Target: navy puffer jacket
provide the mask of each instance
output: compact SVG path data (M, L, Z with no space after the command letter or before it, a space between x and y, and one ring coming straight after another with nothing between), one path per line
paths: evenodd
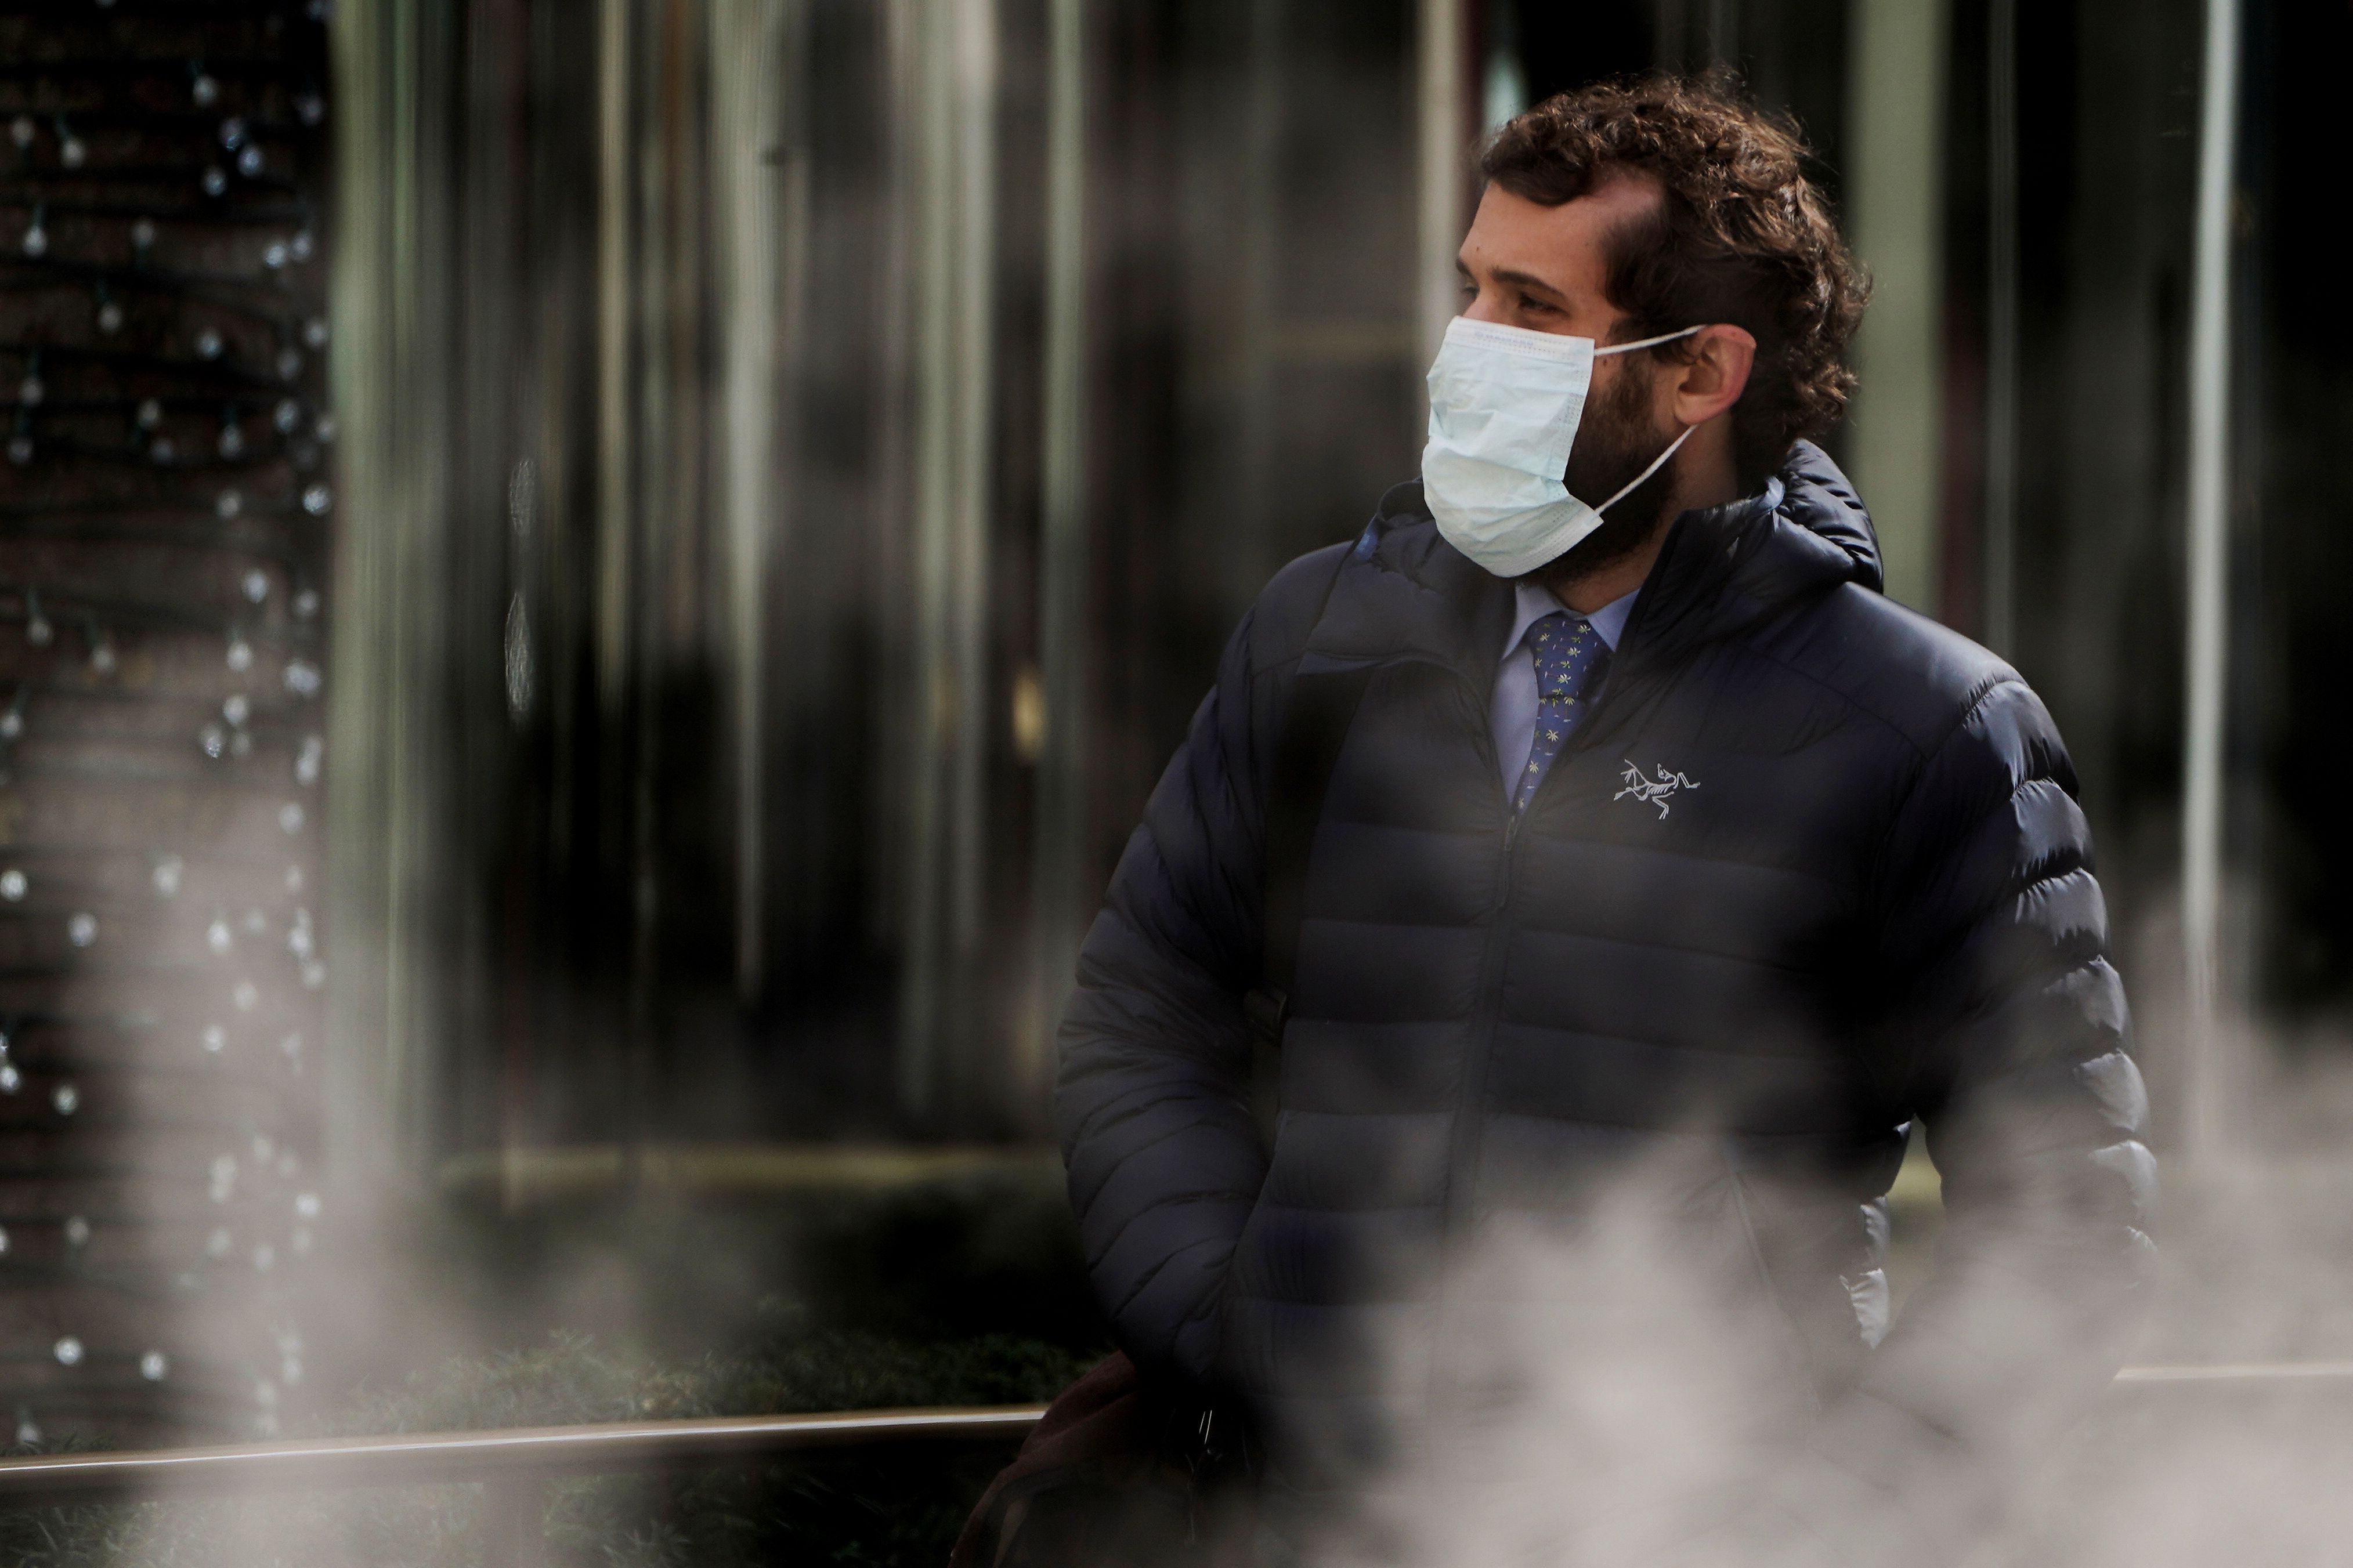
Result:
M2146 1110L2070 762L2041 701L1998 658L1883 597L1870 520L1827 457L1803 443L1762 496L1675 521L1584 723L1516 826L1504 800L1487 715L1513 594L1440 539L1413 484L1393 489L1363 537L1286 567L1244 620L1117 869L1062 1026L1058 1114L1092 1279L1123 1343L1141 1363L1238 1392L1266 1422L1277 1466L1300 1488L1346 1490L1353 1435L1397 1434L1451 1397L1449 1347L1478 1335L1481 1307L1452 1279L1471 1243L1501 1223L1576 1221L1622 1172L1641 1168L1695 1251L1723 1247L1786 1331L1809 1411L1805 1462L1944 1534L1989 1494L1954 1477L1996 1478L2042 1417L2063 1418L2112 1373L2146 1278L2155 1171L2140 1139ZM1289 694L1302 677L1370 670L1333 773L1308 864L1272 1152L1253 1122L1242 999L1261 977L1265 805ZM1936 1272L1885 1337L1882 1204L1915 1119L1943 1178L1948 1223Z

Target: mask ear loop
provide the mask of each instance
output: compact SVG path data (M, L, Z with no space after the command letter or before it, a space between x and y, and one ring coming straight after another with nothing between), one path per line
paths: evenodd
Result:
M1594 351L1595 357L1631 352L1664 343L1693 335L1704 329L1704 325L1696 325L1679 331L1626 343L1599 347Z
M1671 458L1697 426L1686 426L1682 433L1641 472L1612 496L1592 509L1598 517L1648 479ZM1596 357L1605 354L1630 352L1691 336L1703 330L1703 326L1696 325L1683 330L1628 343L1596 349Z
M1593 509L1597 516L1602 513L1644 482L1667 462L1695 429L1697 426L1687 426L1678 437L1639 475L1609 498Z

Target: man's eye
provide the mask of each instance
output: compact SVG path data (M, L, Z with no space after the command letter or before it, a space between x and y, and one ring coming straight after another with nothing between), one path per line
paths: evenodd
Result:
M1534 312L1548 312L1556 308L1548 302L1522 294L1519 303L1522 310Z

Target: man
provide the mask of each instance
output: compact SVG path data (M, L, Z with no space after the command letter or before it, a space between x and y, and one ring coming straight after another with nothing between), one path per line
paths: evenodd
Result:
M1461 254L1466 305L1435 365L1422 483L1393 489L1362 537L1286 567L1244 620L1118 868L1065 1019L1058 1113L1092 1279L1124 1346L1147 1372L1210 1389L1257 1424L1267 1448L1262 1556L1332 1557L1593 1561L1941 1561L1964 1550L2007 1475L2114 1372L2147 1275L2153 1163L2138 1140L2146 1110L2070 764L2045 710L2021 679L1988 652L1884 598L1870 520L1813 437L1841 412L1862 288L1787 132L1713 82L1659 78L1564 94L1510 122L1483 156L1484 194ZM1888 1329L1883 1198L1916 1122L1942 1176L1947 1220L1936 1273ZM1271 1147L1252 1115L1250 1019L1280 1042Z

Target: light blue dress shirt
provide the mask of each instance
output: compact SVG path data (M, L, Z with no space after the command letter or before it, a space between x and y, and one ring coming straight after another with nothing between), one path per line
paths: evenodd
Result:
M1499 765L1500 782L1508 801L1532 752L1538 705L1537 680L1533 650L1527 641L1528 628L1544 616L1566 608L1550 591L1527 581L1515 584L1515 616L1491 698L1490 721ZM1639 589L1608 604L1585 617L1609 649L1615 650L1639 595Z

